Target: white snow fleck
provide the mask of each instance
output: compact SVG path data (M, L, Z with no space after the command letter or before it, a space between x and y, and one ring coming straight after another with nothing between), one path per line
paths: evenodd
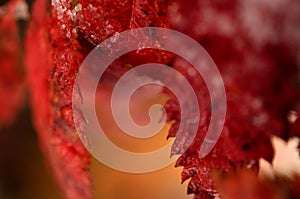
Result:
M82 5L80 3L76 5L74 9L75 12L78 12L82 10Z

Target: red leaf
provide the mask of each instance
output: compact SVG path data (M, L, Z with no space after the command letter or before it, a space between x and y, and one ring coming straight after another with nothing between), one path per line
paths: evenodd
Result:
M75 5L73 1L52 1L49 11L46 10L47 6L47 1L41 0L37 0L34 5L32 19L27 35L27 56L28 78L30 84L32 95L32 105L35 117L36 125L39 132L41 143L53 170L58 183L66 198L77 199L87 199L92 197L91 190L91 183L89 174L90 156L82 144L75 129L72 114L72 92L75 79L81 63L87 54L100 42L117 32L120 32L137 26L142 26L141 21L143 18L144 25L163 26L167 5L167 1L128 1L86 1L78 0ZM117 67L121 70L110 70L111 75L119 75L120 71L124 71L128 70L127 63L133 64L140 61L133 60L130 56L123 58L112 67ZM151 15L142 15L142 9L152 9ZM156 58L162 55L152 55ZM47 15L48 11L52 14ZM146 53L143 57L147 57Z
M21 45L19 36L18 32L17 19L15 14L17 6L17 1L10 1L7 5L0 7L0 61L1 65L0 70L0 111L0 126L7 125L12 123L16 115L23 104L25 91L24 88L24 77L23 70L21 62L22 58Z
M198 153L209 123L210 111L210 102L205 91L205 85L200 81L195 81L200 77L192 77L186 74L195 90L199 91L198 96L202 121L197 136L193 144L186 153L181 156L177 162L177 166L184 166L183 176L184 180L188 178L187 174L191 167L199 170L198 175L190 174L191 180L189 187L189 193L195 193L197 198L204 193L211 195L216 193L215 183L211 176L214 170L225 172L233 172L241 167L257 169L257 161L260 156L270 161L273 156L273 152L270 142L270 136L275 135L285 138L289 137L287 117L287 113L294 108L300 97L299 80L299 67L297 51L300 47L299 40L296 35L299 30L299 14L293 6L299 7L299 2L291 0L282 4L266 1L262 3L247 1L238 1L228 3L221 1L178 1L173 4L171 17L172 27L193 37L208 51L221 71L226 88L227 98L227 118L222 134L217 144L211 153L203 159L198 159ZM169 120L179 121L179 108L172 98L167 105ZM175 61L174 67L184 73L191 66L181 61ZM178 124L174 123L169 134L173 136ZM285 16L287 7L294 11ZM246 20L259 18L251 24ZM284 27L294 27L288 30ZM193 21L192 27L188 22ZM276 17L281 17L278 22ZM267 19L268 23L264 23Z

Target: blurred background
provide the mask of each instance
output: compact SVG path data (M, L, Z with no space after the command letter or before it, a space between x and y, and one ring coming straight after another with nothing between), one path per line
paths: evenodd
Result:
M0 199L33 199L37 198L44 199L60 199L59 192L54 183L38 144L37 136L32 126L30 111L27 105L16 117L14 124L3 126L0 129Z
M61 199L60 193L53 180L49 169L39 147L38 140L36 133L32 126L31 115L28 105L17 115L15 123L1 128L0 132L0 199ZM116 171L105 166L93 158L92 163L91 173L94 183L93 188L94 198L121 199L119 198L138 199L142 198L147 199L157 198L155 199L187 199L193 196L186 196L187 183L181 184L180 179L181 168L175 169L173 164L164 169L154 172L146 174L128 174Z

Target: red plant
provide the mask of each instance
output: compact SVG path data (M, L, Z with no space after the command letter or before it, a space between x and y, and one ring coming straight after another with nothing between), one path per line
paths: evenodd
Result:
M290 111L300 112L299 65L300 42L299 38L300 26L299 2L295 0L282 1L240 1L236 0L229 2L222 1L162 0L134 0L114 1L110 0L90 1L53 0L51 3L45 0L36 0L33 5L31 17L26 36L26 61L27 78L31 94L31 105L33 110L35 125L38 131L42 148L52 168L58 183L67 198L78 199L87 199L92 197L91 190L92 185L89 173L90 157L78 137L72 117L72 89L79 68L86 55L99 43L118 32L139 27L166 27L180 31L194 38L208 51L216 63L223 77L226 89L228 110L225 125L221 136L213 151L200 160L198 153L209 124L210 108L219 104L211 104L206 86L201 77L188 72L193 67L181 59L163 52L149 50L131 53L115 61L107 73L112 77L118 77L130 68L142 63L157 60L170 66L183 73L197 92L201 117L198 133L192 145L177 161L177 166L183 166L182 181L189 179L188 192L195 194L195 198L213 198L217 194L218 182L213 176L216 171L226 175L237 172L244 167L256 172L258 168L258 158L264 158L270 161L274 155L269 136L274 135L287 139L291 136L300 136L299 119L289 120ZM8 59L1 57L5 64L0 69L1 80L0 85L5 84L5 80L13 82L13 87L6 91L12 99L6 106L10 110L0 113L0 121L11 117L20 96L8 93L22 88L22 76L13 74L17 69L16 58ZM11 38L0 43L0 51L6 52L10 56L17 56L18 46L16 36L16 25L10 12L6 17L9 22L5 23L5 16L1 18L0 33L5 32L7 38ZM173 122L168 137L175 137L180 119L180 108L175 97L171 95L165 106L169 122ZM226 198L227 194L221 186L218 191ZM184 143L179 143L178 148L183 147ZM174 149L173 154L179 152ZM188 126L185 130L190 131Z
M20 38L18 32L17 18L15 11L17 5L17 1L11 1L7 6L0 9L0 60L1 64L0 71L0 112L0 126L10 124L12 123L17 112L22 105L22 101L24 97L24 72L22 67L21 58L21 45Z

